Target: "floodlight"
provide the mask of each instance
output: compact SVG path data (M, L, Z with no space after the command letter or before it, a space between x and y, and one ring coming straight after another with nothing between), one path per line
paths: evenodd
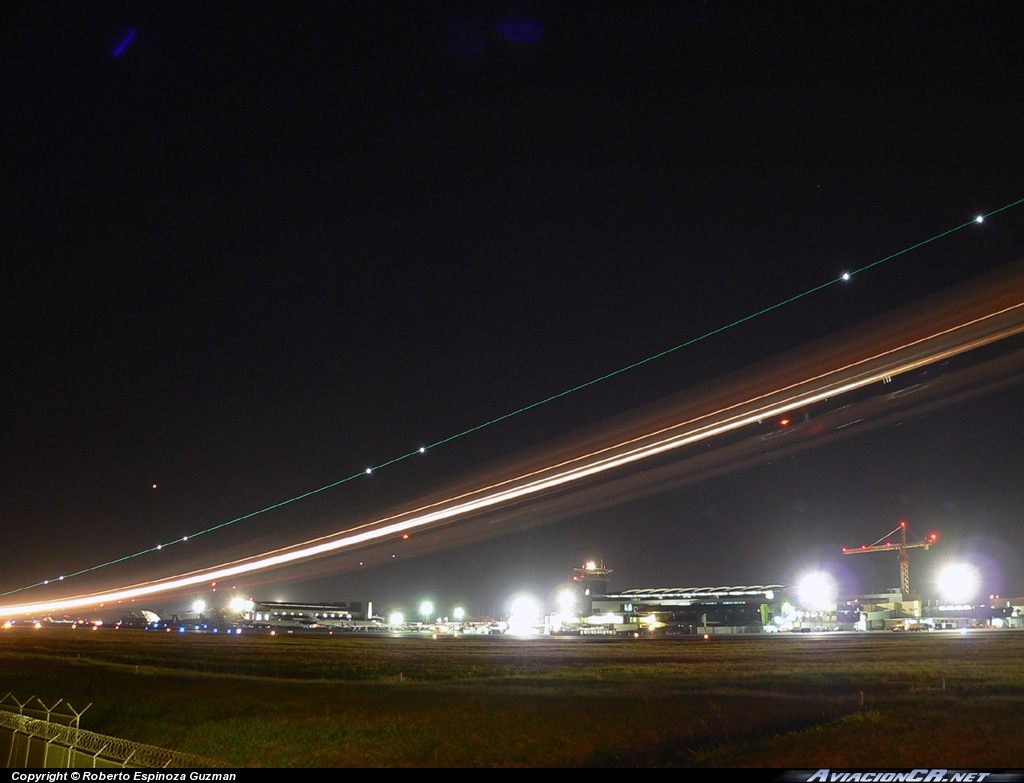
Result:
M834 605L837 591L835 583L831 576L822 572L816 572L807 575L799 582L798 591L801 605L805 608L817 611L823 611L829 609Z
M977 569L967 563L954 563L944 568L940 573L938 579L939 590L943 597L955 603L966 603L976 597L980 587L980 575Z

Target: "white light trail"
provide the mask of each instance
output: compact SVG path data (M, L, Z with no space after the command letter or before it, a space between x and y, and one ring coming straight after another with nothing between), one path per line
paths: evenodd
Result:
M157 595L324 555L475 513L556 488L764 420L867 385L987 344L1010 333L1024 330L1020 315L1024 303L1019 303L793 383L732 405L545 467L410 511L257 556L181 575L104 592L1 607L0 615L6 616L66 610ZM951 346L921 350L934 341L1015 311L1017 322L975 337L965 336ZM920 351L911 359L902 359L901 355L916 348Z

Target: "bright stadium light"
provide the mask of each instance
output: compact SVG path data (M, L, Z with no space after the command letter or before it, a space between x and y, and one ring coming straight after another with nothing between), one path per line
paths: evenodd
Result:
M954 563L944 568L940 573L938 579L939 592L945 599L954 603L967 603L976 597L980 587L980 575L977 569L967 563Z
M192 603L192 608L196 614L200 614L205 611L206 607L206 602L202 599L198 599Z
M388 620L388 624L392 627L399 627L404 625L405 620L404 615L400 612L394 612L389 615Z
M428 619L432 617L434 610L434 606L432 602L428 600L421 602L419 609L419 612L421 616Z
M798 593L801 606L806 609L817 611L823 611L831 608L835 603L837 591L835 582L830 575L823 572L817 572L806 575L802 578L798 586Z

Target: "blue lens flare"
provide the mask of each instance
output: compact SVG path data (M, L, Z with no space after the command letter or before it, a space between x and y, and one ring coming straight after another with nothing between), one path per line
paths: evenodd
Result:
M536 41L545 35L545 28L535 19L526 15L517 14L502 16L494 20L494 29L509 41L516 43L526 43Z
M132 28L127 31L124 37L111 51L111 56L117 58L123 53L132 42L137 33L136 29Z

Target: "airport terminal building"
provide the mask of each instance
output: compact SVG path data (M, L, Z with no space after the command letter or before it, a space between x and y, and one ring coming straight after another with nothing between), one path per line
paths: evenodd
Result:
M313 628L317 627L334 628L357 629L371 624L372 606L369 602L329 603L300 603L261 601L252 601L251 607L246 607L245 620L256 628Z
M760 633L772 620L774 607L782 603L788 590L784 585L763 585L644 589L633 589L592 598L590 616L586 618L587 624L593 626L616 626L619 631L631 625L638 630L668 634L727 634Z

